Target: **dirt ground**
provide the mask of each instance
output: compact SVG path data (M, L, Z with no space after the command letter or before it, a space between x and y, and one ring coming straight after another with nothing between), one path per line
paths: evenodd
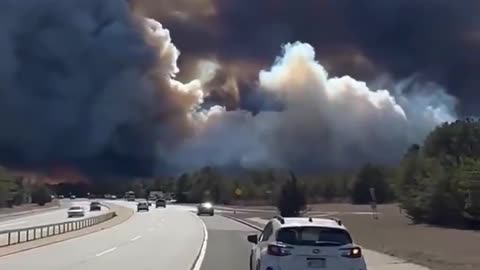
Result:
M375 220L372 215L367 213L371 211L370 206L366 205L334 204L311 205L310 216L335 216L341 218L352 234L356 242L366 248L389 254L428 267L433 270L480 270L480 231L475 231L441 228L421 224L417 225L411 224L410 220L401 213L396 205L378 205L379 218ZM272 217L273 213L238 213L237 217L259 216ZM268 207L261 207L261 209L268 209Z

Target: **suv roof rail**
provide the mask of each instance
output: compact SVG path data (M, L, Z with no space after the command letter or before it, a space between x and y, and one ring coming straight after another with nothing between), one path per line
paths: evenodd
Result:
M334 221L340 226L342 226L342 221L338 218L332 217L327 218Z
M282 224L286 223L285 222L284 218L281 216L278 215L274 217L276 219Z

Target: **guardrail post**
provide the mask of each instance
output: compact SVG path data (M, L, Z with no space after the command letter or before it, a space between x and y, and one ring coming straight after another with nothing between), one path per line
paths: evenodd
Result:
M3 232L0 232L0 234L7 236L7 241L6 246L32 241L34 240L56 235L78 230L95 225L102 222L106 221L116 216L114 212L110 212L104 214L92 217L59 223L38 226L36 227L29 227L16 230L7 230ZM13 242L14 233L16 233L16 242ZM38 236L37 234L37 230L41 230ZM25 232L25 237L21 235ZM50 228L52 228L52 232L50 232ZM33 230L33 237L31 231L31 230ZM44 231L46 228L46 234Z

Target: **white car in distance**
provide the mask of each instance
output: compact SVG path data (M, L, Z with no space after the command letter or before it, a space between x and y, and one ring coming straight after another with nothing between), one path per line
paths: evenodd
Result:
M366 270L367 268L363 257L361 248L354 243L347 229L343 226L341 221L337 219L319 218L291 218L275 217L267 223L259 238L256 234L248 236L248 241L253 243L250 258L250 270L282 270L286 269L305 270Z
M69 208L67 214L68 212L68 218L75 217L84 217L85 215L85 211L82 207L78 206L73 206Z

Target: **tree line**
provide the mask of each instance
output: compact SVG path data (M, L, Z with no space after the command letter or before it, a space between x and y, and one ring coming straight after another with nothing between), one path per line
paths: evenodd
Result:
M51 196L53 193L45 184L41 183L32 183L26 180L22 177L16 176L14 175L4 167L0 167L0 207L11 207L23 204L30 203L35 203L39 205L44 205L52 200Z
M297 213L303 208L306 202L321 202L348 201L359 204L365 204L373 201L369 190L374 187L376 203L396 202L414 222L422 222L445 225L476 224L480 221L480 121L475 119L466 119L443 124L432 131L421 145L415 144L406 149L405 155L399 164L389 167L366 164L357 171L323 175L297 175L292 172L282 172L269 169L246 172L238 175L225 174L215 168L207 167L191 174L182 174L175 183L175 191L180 202L196 202L207 199L220 203L247 202L275 204L282 210L298 203L294 212L287 209L288 213Z
M365 164L360 170L327 174L308 175L295 172L270 169L256 170L248 170L234 173L213 167L205 167L196 171L172 177L139 178L133 179L103 178L93 186L64 184L53 186L36 185L28 186L9 176L7 170L0 167L0 206L10 205L22 202L22 198L31 196L32 201L42 202L44 195L54 192L58 194L76 193L77 197L89 193L122 195L125 191L132 190L140 197L145 198L152 189L175 193L178 202L195 203L207 200L217 203L258 204L274 204L291 214L299 213L306 203L339 202L350 202L358 204L370 203L372 199L369 189L374 188L377 204L396 202L414 222L423 222L446 225L474 222L480 220L480 121L475 119L465 119L439 126L429 134L423 143L410 146L399 164L387 167L374 164ZM292 205L296 205L294 210L288 209Z

